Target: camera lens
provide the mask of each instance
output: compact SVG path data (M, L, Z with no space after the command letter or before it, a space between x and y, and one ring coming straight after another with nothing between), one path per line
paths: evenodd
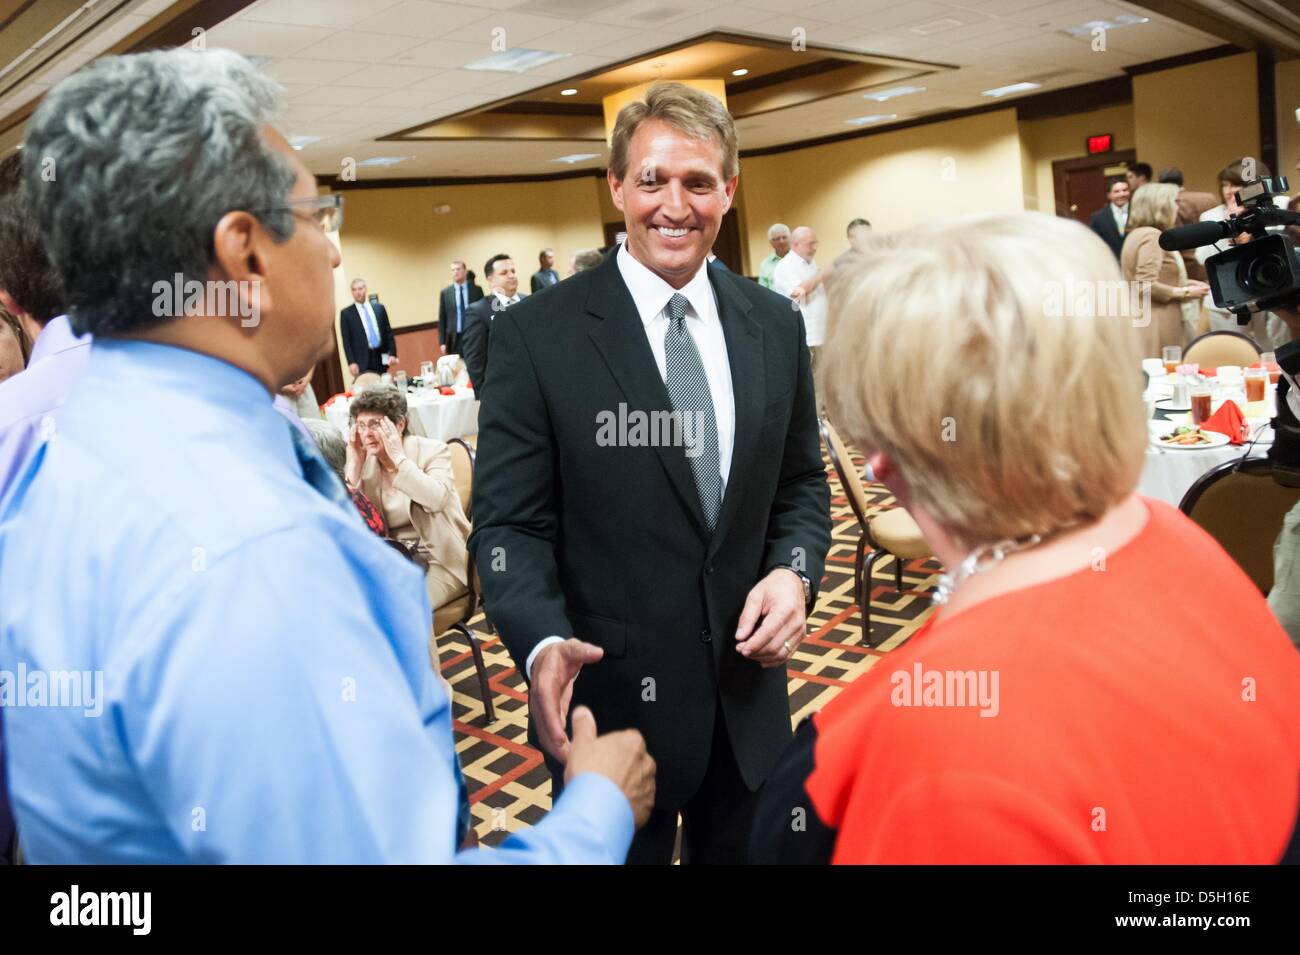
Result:
M1286 288L1290 277L1290 270L1282 257L1276 254L1267 254L1242 262L1240 276L1241 285L1254 295L1265 295L1282 291Z

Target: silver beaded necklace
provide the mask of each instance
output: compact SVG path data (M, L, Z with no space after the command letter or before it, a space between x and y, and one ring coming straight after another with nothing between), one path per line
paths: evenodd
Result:
M1033 534L1017 540L1007 539L977 547L961 562L954 573L944 573L940 575L937 587L931 598L935 605L946 605L957 587L970 577L976 574L987 572L1002 562L1007 555L1034 547L1043 540L1043 535Z

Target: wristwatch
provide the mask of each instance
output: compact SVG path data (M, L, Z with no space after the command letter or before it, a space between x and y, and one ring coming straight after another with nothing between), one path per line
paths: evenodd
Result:
M789 565L783 564L777 564L772 569L782 568L788 570L796 575L802 582L805 601L805 607L810 608L812 601L812 592L811 581L806 576Z

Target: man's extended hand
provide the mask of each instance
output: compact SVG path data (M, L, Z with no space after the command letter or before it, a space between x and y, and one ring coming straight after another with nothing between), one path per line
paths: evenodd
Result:
M647 821L654 802L656 763L647 752L643 736L638 730L630 729L598 736L595 718L589 708L580 705L573 712L573 738L565 774L566 784L579 774L593 772L605 776L622 790L632 809L636 827L640 828Z
M560 762L568 763L571 744L565 730L566 718L572 697L573 684L583 665L599 661L603 655L603 649L571 637L562 643L554 643L542 649L534 660L531 674L530 709L536 722L540 742L547 753Z
M777 567L750 590L739 618L736 634L738 652L766 668L785 665L806 633L806 621L803 583L797 574L788 568Z

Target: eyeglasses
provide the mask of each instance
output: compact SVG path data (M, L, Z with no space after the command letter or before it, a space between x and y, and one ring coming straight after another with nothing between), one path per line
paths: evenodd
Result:
M297 216L306 216L316 223L324 233L337 232L341 227L343 216L343 196L337 193L333 193L314 197L288 200L281 206L266 211L286 210Z
M366 433L370 432L381 433L383 429L383 422L389 419L383 417L369 420L356 420L355 426L358 433Z

